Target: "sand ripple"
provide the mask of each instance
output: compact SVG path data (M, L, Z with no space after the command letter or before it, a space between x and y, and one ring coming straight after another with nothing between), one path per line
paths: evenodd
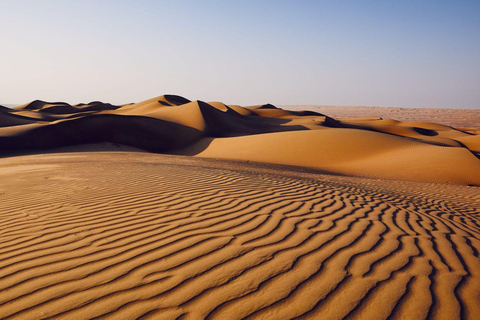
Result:
M237 165L183 157L126 153L77 154L30 156L7 159L1 164L44 165L55 161L56 167L28 171L21 175L6 171L0 177L0 318L11 319L68 318L72 319L101 318L217 319L262 318L268 319L413 318L480 318L479 296L480 292L480 198L477 188L419 183L383 181L296 173L273 168L244 170Z

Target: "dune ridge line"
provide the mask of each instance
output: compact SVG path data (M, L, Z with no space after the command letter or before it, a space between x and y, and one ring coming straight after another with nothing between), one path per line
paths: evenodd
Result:
M333 118L317 112L284 110L269 104L245 107L214 102L192 101L177 95L164 95L141 102L123 105L114 105L97 101L86 104L71 105L63 102L46 102L38 100L12 109L0 108L0 154L7 156L65 148L72 148L109 143L137 150L212 158L252 161L312 168L338 175L480 186L480 132L473 128L460 129L428 122L406 122L372 117L366 118Z

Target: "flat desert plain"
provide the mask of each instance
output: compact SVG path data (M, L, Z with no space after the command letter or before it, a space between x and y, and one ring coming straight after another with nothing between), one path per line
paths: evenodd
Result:
M286 110L267 105L244 107L213 102L191 101L179 96L165 95L137 103L118 106L99 102L75 105L37 101L13 109L0 107L0 319L10 319L328 319L480 319L480 132L475 121L459 127L422 120L400 121L375 114L347 117L312 111Z

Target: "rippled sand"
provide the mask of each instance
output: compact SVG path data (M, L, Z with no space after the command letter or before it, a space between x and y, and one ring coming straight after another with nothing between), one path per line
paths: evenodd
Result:
M0 161L0 318L23 319L58 318L79 319L105 318L120 319L147 318L170 319L235 319L244 318L285 319L398 318L419 319L427 317L448 319L479 318L480 274L480 194L477 187L355 178L319 174L314 171L278 166L133 152L79 152L9 157Z

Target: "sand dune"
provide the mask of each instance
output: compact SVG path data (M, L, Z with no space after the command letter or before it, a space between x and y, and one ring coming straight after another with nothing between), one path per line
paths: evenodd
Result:
M415 319L480 319L480 137L475 129L461 130L437 123L365 117L335 118L317 112L284 110L269 104L245 107L214 102L192 101L179 96L165 95L137 103L116 106L96 101L77 105L36 101L12 109L0 107L0 319Z
M371 177L377 178L445 183L478 185L480 176L479 160L468 150L464 148L443 147L375 132L364 131L359 134L358 130L346 129L332 129L328 130L312 130L238 137L209 139L204 142L209 145L196 155L202 157L245 160L318 168L326 172L343 175ZM196 151L197 145L179 151L180 154L184 153L188 154L190 150ZM461 165L454 165L460 159Z
M429 108L409 108L387 107L334 106L295 105L281 106L290 110L308 110L316 112L324 113L336 118L340 118L381 117L385 119L394 119L402 121L422 121L438 123L459 128L471 129L475 131L480 130L480 109L447 109L441 108L437 109Z
M476 131L459 130L448 126L427 122L402 122L391 119L371 118L351 118L337 119L312 111L292 111L280 109L270 104L247 107L231 106L218 102L191 101L181 96L165 95L137 103L118 106L96 101L86 104L71 105L67 103L36 101L12 109L0 108L0 153L9 156L22 153L107 142L159 153L168 153L237 160L246 160L308 167L340 175L480 186L480 168L478 136Z
M339 319L343 318L360 319L476 319L480 317L480 218L480 195L476 187L365 179L318 174L307 170L290 170L286 167L144 153L104 152L85 152L20 156L1 159L0 165L0 318L5 319L205 319ZM409 147L414 154L421 142L371 131L359 132L383 137L387 155ZM279 134L288 144L288 134L311 134L314 139L326 140L311 130L262 134L265 140ZM335 137L337 131L353 135L356 129L327 129L317 131ZM358 151L360 159L375 148L362 145ZM463 149L425 144L428 148ZM246 139L252 136L225 139Z

